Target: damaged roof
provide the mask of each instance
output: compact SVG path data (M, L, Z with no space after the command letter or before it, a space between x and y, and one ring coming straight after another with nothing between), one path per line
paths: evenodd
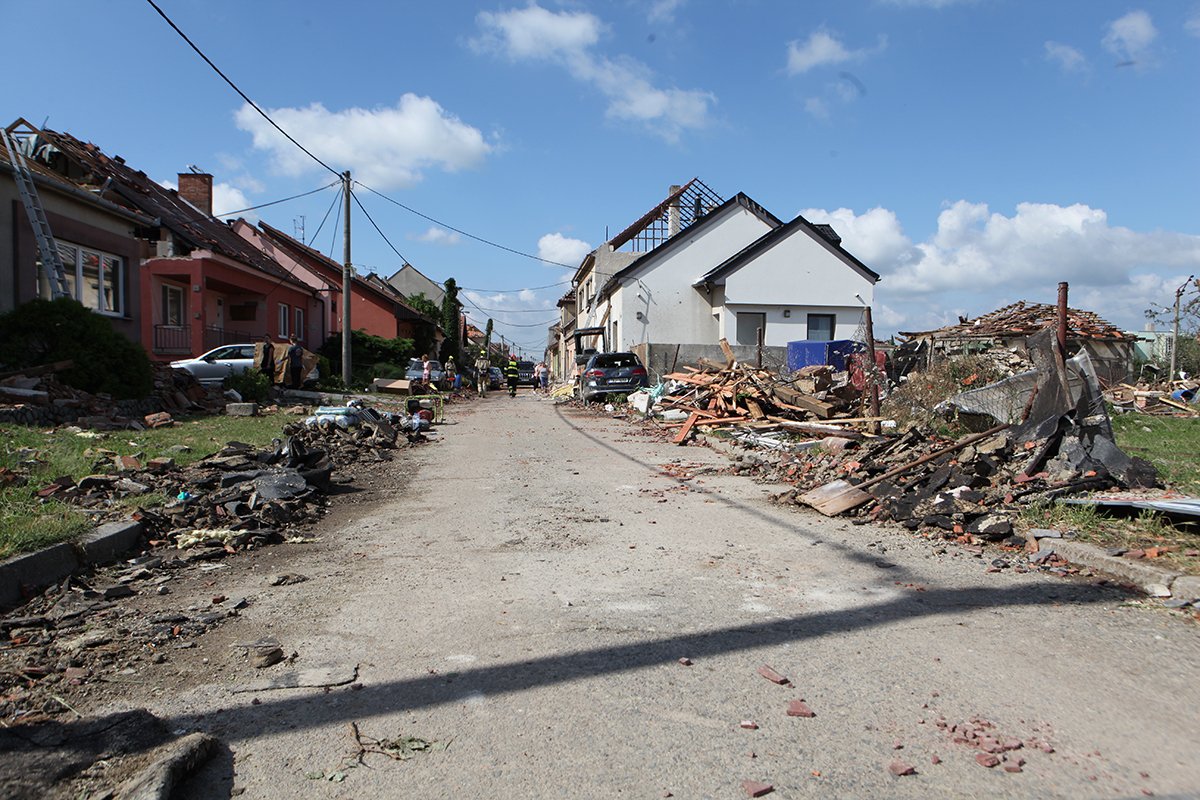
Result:
M1057 324L1057 306L1052 304L1031 303L1020 301L980 316L973 320L964 320L957 324L923 332L899 332L900 336L910 339L984 339L1024 337ZM1094 312L1067 308L1067 338L1103 341L1133 341L1136 337L1121 330Z
M40 129L36 131L41 141L32 159L87 188L96 190L110 199L155 219L159 225L168 229L183 244L190 249L209 250L307 289L311 288L236 233L227 224L205 214L180 197L175 190L164 187L139 170L129 167L121 157L109 157L97 146L61 132Z

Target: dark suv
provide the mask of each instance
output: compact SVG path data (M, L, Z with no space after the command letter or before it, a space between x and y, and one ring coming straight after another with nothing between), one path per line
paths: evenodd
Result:
M523 385L536 386L537 383L534 372L535 364L531 361L517 361L518 375L518 386Z
M629 352L597 353L589 359L580 376L580 397L586 402L601 398L607 394L627 394L648 385L648 374L637 355Z

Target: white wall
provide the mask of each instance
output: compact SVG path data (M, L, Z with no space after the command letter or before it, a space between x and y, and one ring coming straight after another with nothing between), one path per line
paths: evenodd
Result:
M843 262L840 257L828 250L798 226L792 233L725 279L725 301L727 305L763 305L778 306L790 304L809 306L861 307L873 303L873 284L871 280Z
M793 305L740 304L723 306L720 310L720 335L728 339L731 344L736 344L736 313L765 313L764 344L768 346L785 346L788 342L808 339L808 314L835 314L834 339L854 339L861 336L860 329L863 319L863 306L840 307ZM789 312L789 316L784 316L785 309Z
M722 217L683 231L683 240L676 243L669 254L651 258L631 276L623 279L621 288L613 293L611 318L618 320L621 348L643 342L716 343L719 338L719 322L714 319L711 299L706 292L693 288L692 284L707 272L771 230L768 224L739 204L720 212ZM640 310L644 319L636 319Z

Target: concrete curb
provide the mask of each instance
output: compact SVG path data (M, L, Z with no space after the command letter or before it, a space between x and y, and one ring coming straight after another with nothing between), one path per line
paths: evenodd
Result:
M30 553L20 554L0 562L0 610L19 606L28 596L73 574L82 566L110 563L135 546L142 535L142 523L131 520L104 524L73 542L64 542Z

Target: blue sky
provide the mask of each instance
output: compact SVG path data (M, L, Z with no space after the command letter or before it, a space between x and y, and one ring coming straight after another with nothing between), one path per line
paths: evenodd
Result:
M1107 0L847 0L839 3L669 0L635 2L441 3L161 0L160 6L243 90L322 160L410 208L506 247L570 264L660 201L670 186L697 176L724 198L742 191L785 220L799 213L834 225L850 250L883 276L875 295L878 331L922 330L1019 300L1053 302L1058 280L1072 283L1072 305L1093 309L1126 328L1142 328L1147 305L1171 303L1175 288L1200 267L1199 162L1200 1L1114 2ZM54 32L7 41L8 63L30 65L6 80L2 102L10 120L19 116L95 143L163 182L194 164L217 176L217 212L267 202L321 186L335 178L274 133L207 67L146 3L66 0L50 4L4 4L14 30ZM495 316L500 331L532 352L540 349L558 297L572 271L515 255L438 227L360 188L358 197L401 255L428 275L467 287L474 322ZM291 232L301 215L310 240L336 196L331 190L259 211L263 220ZM389 276L401 260L355 208L354 263ZM312 244L341 259L340 227L327 222Z

